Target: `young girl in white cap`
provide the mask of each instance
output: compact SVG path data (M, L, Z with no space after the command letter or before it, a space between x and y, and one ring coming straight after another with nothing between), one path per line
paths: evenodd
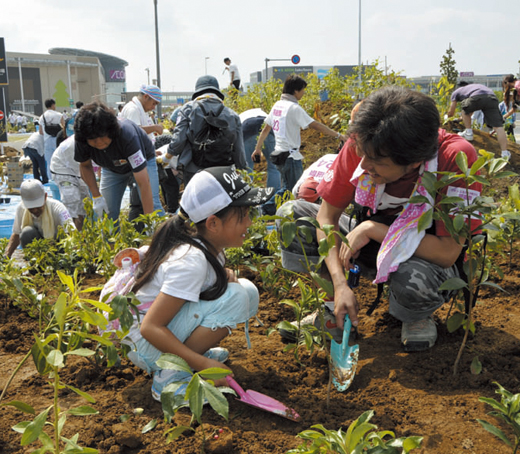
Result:
M132 290L141 303L141 325L136 322L124 342L132 347L128 356L135 364L153 374L152 396L158 400L164 387L171 382L188 382L191 377L184 372L160 369L155 363L162 353L170 353L183 357L195 372L212 367L228 368L222 363L228 358L228 351L222 348L213 348L240 323L246 322L257 313L259 301L258 289L247 279L238 279L232 270L224 268L224 249L228 247L238 247L242 245L251 222L249 208L264 203L274 194L273 188L251 188L236 171L234 167L212 167L199 172L193 177L185 189L180 204L180 212L163 223L152 238L151 244L137 270L135 283ZM217 386L226 385L225 379L215 381ZM183 391L184 385L176 393Z

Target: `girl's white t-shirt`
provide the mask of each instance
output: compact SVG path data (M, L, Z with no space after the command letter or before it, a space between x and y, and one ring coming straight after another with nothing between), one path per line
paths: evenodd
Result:
M183 244L176 248L164 262L159 267L153 278L138 291L136 295L140 302L145 303L155 300L160 292L171 296L189 301L198 301L200 298L200 293L211 287L216 281L216 274L212 267L201 250L187 244ZM218 258L221 263L224 264L224 256L222 253Z

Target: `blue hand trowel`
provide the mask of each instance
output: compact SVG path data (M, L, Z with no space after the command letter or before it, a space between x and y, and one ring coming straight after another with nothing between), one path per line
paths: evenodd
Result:
M357 366L359 353L359 345L349 346L349 339L351 328L351 322L348 314L345 315L342 343L338 344L335 340L331 340L331 351L330 349L332 368L332 377L333 383L337 390L341 392L345 391L351 384L354 378ZM354 268L350 270L348 282L349 286L353 288L357 286L359 281L359 269L357 265L354 265Z

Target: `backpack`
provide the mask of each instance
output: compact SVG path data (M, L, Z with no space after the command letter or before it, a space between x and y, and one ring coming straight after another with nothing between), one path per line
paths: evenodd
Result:
M45 115L43 115L44 127L45 132L49 135L53 137L56 137L59 132L62 128L60 124L47 124L46 120Z
M224 104L221 104L216 112L211 111L207 112L203 102L195 105L190 115L190 126L187 137L191 145L192 153L192 160L197 167L205 168L217 166L227 166L233 164L233 156L232 156L234 144L237 138L235 132L231 130L230 125L225 119L219 117L224 108ZM203 121L197 121L196 117L202 115ZM200 129L195 130L194 125L201 125Z

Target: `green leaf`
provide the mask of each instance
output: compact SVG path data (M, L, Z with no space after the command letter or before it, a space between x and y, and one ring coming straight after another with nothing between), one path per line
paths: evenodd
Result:
M159 359L155 363L162 369L178 370L187 372L191 374L193 373L190 367L186 361L182 358L173 354L167 353L161 355Z
M423 203L429 204L429 200L427 197L419 195L415 196L414 196L409 199L409 203L416 204L425 204Z
M478 358L479 357L474 357L471 364L470 369L472 374L477 375L481 373L482 369L482 365Z
M63 354L60 350L54 349L47 355L47 359L48 363L55 367L60 367L58 368L64 367L63 358L64 358Z
M79 389L72 386L68 385L65 384L64 386L69 389L73 391L91 403L95 403L96 401L94 398L87 393Z
M512 446L512 444L507 437L501 430L484 420L478 419L477 420L482 426L486 430L500 439L506 444L509 446Z
M75 355L83 357L87 357L92 356L96 354L95 352L89 349L85 348L79 348L65 353L65 355Z
M439 291L452 290L457 290L465 288L467 288L467 283L463 280L459 278L450 278L442 283L440 287L439 286Z
M453 196L445 196L447 197L443 197L439 203L440 204L451 204L458 205L463 203L465 201L462 198Z
M71 276L67 275L61 271L58 270L57 273L61 282L65 285L67 286L71 293L74 293L75 288L74 287L74 282Z
M166 443L168 444L175 440L181 435L185 432L189 430L194 431L193 427L179 425L165 432L166 435L167 433Z
M52 407L52 405L42 412L26 427L21 439L21 445L25 446L37 440L44 426L47 419L48 414Z
M144 426L141 432L142 433L144 434L154 429L157 425L157 419L152 419L149 423Z
M464 152L460 151L457 155L456 157L456 161L457 165L461 171L464 175L467 175L468 171L468 165L467 156Z
M310 273L313 279L328 295L332 295L334 294L334 290L332 282L326 279L322 278L319 274L315 272Z
M189 407L192 414L195 418L200 425L201 423L201 418L203 407L204 398L203 393L203 389L201 385L202 380L198 374L194 374L191 380L186 389L185 399L189 401Z
M421 232L429 228L432 222L433 218L433 209L429 209L429 210L422 214L419 219L418 224L418 231Z
M30 414L35 414L35 411L33 407L23 402L14 400L16 401L12 401L5 403L1 404L0 406L12 406L23 412Z
M453 226L456 232L460 232L464 226L465 224L465 216L461 215L456 215L453 220Z
M448 332L452 333L454 332L462 326L464 322L466 317L464 313L457 312L451 316L448 320L447 322L447 326Z
M31 422L32 421L23 421L13 426L12 427L12 428L15 432L23 434L26 428Z
M229 412L229 404L226 398L223 394L220 389L205 381L200 382L203 392L205 398L206 398L213 409L214 410L227 421Z
M99 414L99 412L93 408L85 405L86 406L82 406L67 410L67 413L74 416L84 416L96 414Z
M294 222L286 222L282 224L281 232L282 242L287 249L294 239L296 235L297 229L296 223Z
M62 327L64 323L66 314L67 302L67 294L65 293L61 293L58 298L54 306L54 313L59 326Z

